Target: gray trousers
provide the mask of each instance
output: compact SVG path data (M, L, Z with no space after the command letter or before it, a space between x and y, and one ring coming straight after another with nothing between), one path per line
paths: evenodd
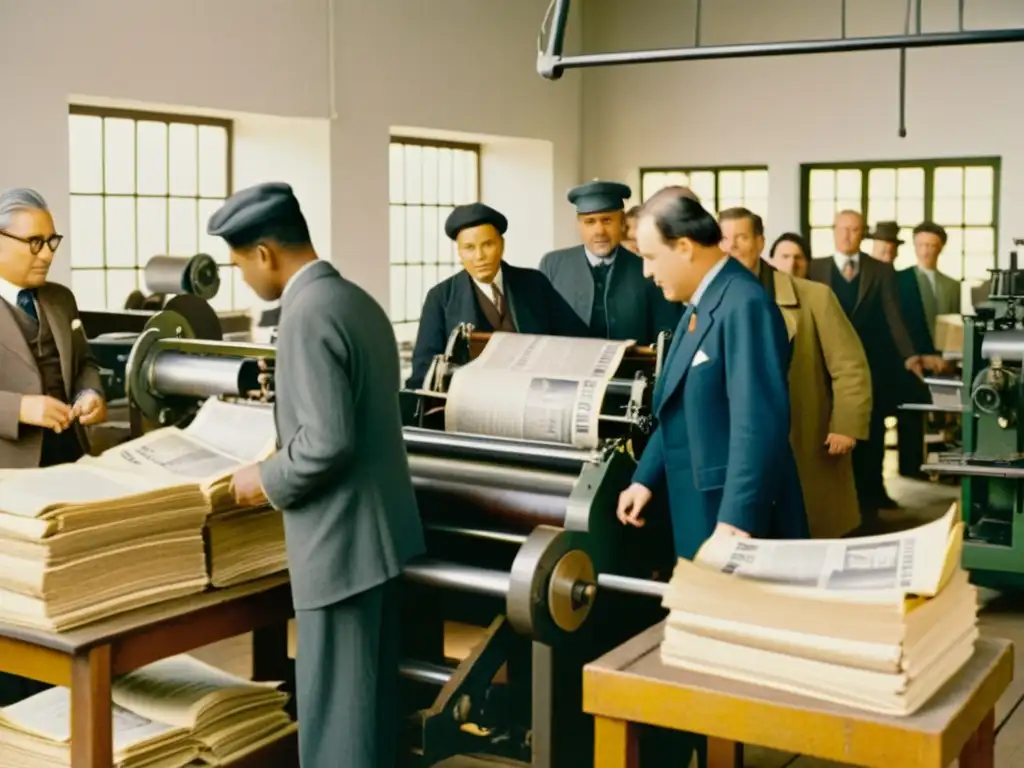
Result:
M299 726L300 768L391 768L395 765L400 734L400 713L398 703L398 669L400 658L400 625L397 578L320 610L296 610L298 638L296 665L296 692Z

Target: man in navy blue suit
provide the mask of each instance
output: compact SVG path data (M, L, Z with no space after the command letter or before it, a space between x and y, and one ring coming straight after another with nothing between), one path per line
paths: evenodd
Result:
M713 533L770 538L804 538L809 534L798 476L789 440L790 408L787 379L790 351L784 320L776 305L750 271L720 251L721 232L717 221L682 188L668 188L657 193L641 209L636 234L647 277L652 277L669 301L687 303L652 397L657 425L635 472L632 485L620 494L618 516L624 524L642 526L642 512L654 493L667 493L677 556L691 558Z

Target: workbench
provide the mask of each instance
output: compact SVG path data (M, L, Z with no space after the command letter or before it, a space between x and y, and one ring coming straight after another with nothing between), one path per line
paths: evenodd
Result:
M197 649L205 645L242 634L253 632L253 680L288 680L287 623L293 614L288 576L278 574L231 588L215 590L132 611L71 631L54 633L0 623L0 671L71 689L71 768L112 768L112 757L111 679L158 660ZM239 766L286 768L297 765L297 739L293 736L245 759Z
M780 691L665 666L659 658L664 625L658 624L584 667L583 708L595 717L595 766L599 768L638 768L638 726L646 725L701 734L708 736L708 768L741 768L743 743L871 768L947 768L959 756L959 768L992 768L994 764L994 706L1013 676L1013 648L1011 642L984 638L978 641L973 659L918 712L906 718L878 715Z

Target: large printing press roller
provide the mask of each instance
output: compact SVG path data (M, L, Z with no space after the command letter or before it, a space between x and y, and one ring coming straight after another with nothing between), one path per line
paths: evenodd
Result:
M410 744L424 766L455 754L488 753L525 762L538 768L583 757L579 738L564 744L582 716L579 703L582 664L660 618L661 582L650 579L656 573L667 577L672 565L671 538L652 512L644 529L624 528L614 514L619 493L629 484L636 463L631 453L650 429L649 401L667 337L655 348L632 348L625 355L602 402L598 446L588 450L565 445L444 431L445 394L452 377L487 345L489 336L464 327L456 330L422 390L402 393L407 453L428 542L427 556L407 565L404 574L417 629L409 635L401 674L417 691ZM150 319L130 353L126 377L133 424L148 426L185 425L206 397L273 402L273 346L196 340L187 322L175 312L163 312ZM457 666L444 656L445 621L479 626L481 640Z

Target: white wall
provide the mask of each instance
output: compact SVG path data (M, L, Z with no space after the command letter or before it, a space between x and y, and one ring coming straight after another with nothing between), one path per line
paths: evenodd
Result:
M509 219L509 228L506 234L505 260L514 265L536 268L542 256L553 247L556 224L550 196L543 193L554 188L554 147L549 141L500 139L483 143L481 159L481 199L503 213ZM559 217L558 228L564 230L564 220L570 218L571 214Z
M696 166L767 164L770 170L769 237L800 225L799 163L886 160L993 155L1002 156L999 254L1005 258L1014 237L1024 234L1020 213L1024 208L1024 103L1018 97L1024 64L1024 43L993 46L916 50L907 53L907 138L898 138L898 55L896 51L610 67L585 71L583 176L619 177L638 187L638 167L663 165ZM702 16L702 45L839 37L840 3L821 0L704 0ZM588 52L686 46L694 42L694 0L587 0L583 39ZM847 33L851 36L902 33L905 3L894 0L851 0L848 4ZM1019 0L973 0L966 4L966 28L1024 27L1024 3ZM924 32L956 29L957 0L922 0Z

